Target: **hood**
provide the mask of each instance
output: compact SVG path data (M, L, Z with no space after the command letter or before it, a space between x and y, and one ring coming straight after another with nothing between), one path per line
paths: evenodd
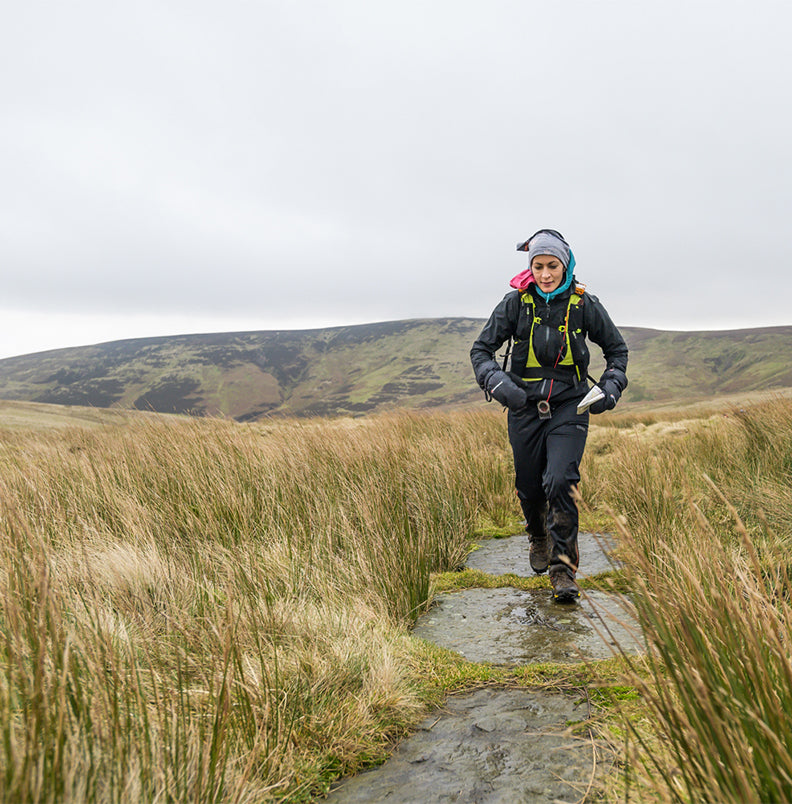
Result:
M511 279L510 286L522 292L523 291L527 290L530 285L535 282L535 281L532 271L529 267L521 272Z

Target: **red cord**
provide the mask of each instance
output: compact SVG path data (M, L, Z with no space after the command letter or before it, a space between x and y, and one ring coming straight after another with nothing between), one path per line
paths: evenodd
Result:
M563 354L564 348L568 342L569 305L568 305L565 319L564 338L562 345L553 368L556 368ZM549 402L552 392L554 382L554 378L551 378L551 384L546 401Z

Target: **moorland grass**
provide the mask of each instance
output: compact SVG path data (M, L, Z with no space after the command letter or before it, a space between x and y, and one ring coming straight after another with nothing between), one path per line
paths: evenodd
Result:
M447 691L479 685L519 683L585 689L587 697L624 708L628 766L621 796L627 800L792 801L792 728L783 714L792 707L789 563L792 450L792 403L781 399L668 427L642 417L618 427L592 427L581 487L589 521L610 520L619 530L635 607L647 638L650 655L571 667L531 666L511 672L469 663L408 636L407 628L437 588L512 582L512 578L470 578L458 570L474 535L513 528L516 509L503 416L491 411L387 415L358 420L279 421L249 426L224 421L150 417L103 429L0 433L0 798L4 801L301 801L318 796L336 776L385 759L390 745Z
M621 534L621 550L627 559L636 611L649 644L649 658L632 677L652 717L633 720L629 775L632 784L622 792L626 800L749 802L792 801L792 722L786 714L792 709L792 592L790 581L792 430L792 403L780 398L690 424L686 432L669 435L609 431L610 451L587 464L586 491L588 499L609 507Z
M310 799L336 776L382 757L388 743L416 719L434 693L410 668L413 645L405 629L427 603L431 573L457 567L480 520L503 521L503 501L513 501L501 420L482 412L459 416L406 414L353 421L286 421L259 427L212 420L147 419L97 431L4 432L0 446L0 796L3 801L249 801Z

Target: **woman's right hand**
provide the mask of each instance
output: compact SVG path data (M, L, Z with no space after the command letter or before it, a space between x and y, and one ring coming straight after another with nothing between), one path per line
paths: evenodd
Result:
M498 370L491 373L487 379L486 384L486 389L491 396L503 405L513 411L517 411L526 407L528 399L527 392L516 384L505 371Z

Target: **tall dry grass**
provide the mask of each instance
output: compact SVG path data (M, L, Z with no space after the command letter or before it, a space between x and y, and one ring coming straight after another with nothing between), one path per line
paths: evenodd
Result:
M456 567L477 522L502 523L516 512L503 417L488 411L449 414L403 414L353 421L277 422L258 427L219 421L163 419L96 431L0 434L0 798L4 801L306 801L338 774L384 754L385 745L418 717L427 695L412 675L406 626L426 602L430 572ZM790 560L792 493L792 403L779 400L695 422L638 422L632 427L594 429L584 468L583 498L625 515L622 542L631 569L635 604L650 647L650 674L635 674L657 725L651 738L635 724L640 749L632 759L641 786L628 788L628 797L680 801L792 801L792 730L784 714L792 708Z
M205 420L146 420L107 430L1 434L0 461L0 800L11 802L255 801L310 798L337 773L379 754L388 740L415 719L425 701L408 669L405 627L427 601L430 573L458 565L477 520L503 518L502 504L514 506L502 419L487 413L379 416L364 421L284 422L260 427Z
M654 801L783 802L792 800L792 637L792 594L790 568L792 489L792 402L779 399L689 425L688 431L662 435L609 432L610 445L587 468L587 497L623 514L622 547L632 572L635 604L650 649L649 676L635 673L657 725L653 736L635 727L639 748L633 759L633 771L642 770L631 790L634 801L651 793Z

